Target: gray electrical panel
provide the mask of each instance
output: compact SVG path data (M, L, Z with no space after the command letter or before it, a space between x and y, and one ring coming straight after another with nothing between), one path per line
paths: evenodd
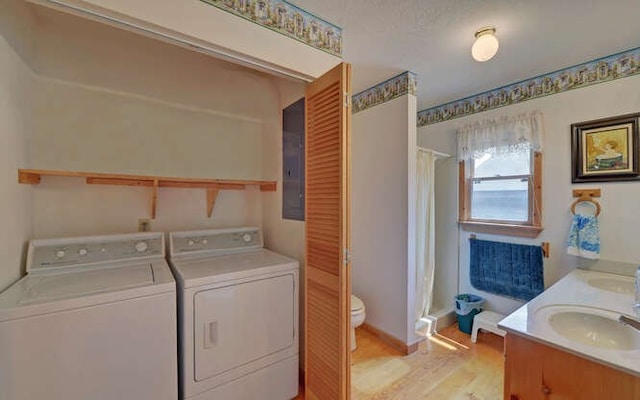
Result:
M305 190L305 99L303 98L283 109L283 190L282 215L284 219L305 220L305 197L304 199Z

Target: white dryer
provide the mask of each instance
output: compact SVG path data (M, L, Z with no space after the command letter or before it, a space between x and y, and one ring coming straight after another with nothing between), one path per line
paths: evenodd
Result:
M162 233L131 234L31 241L28 248L27 275L0 294L0 399L7 400L138 400L143 399L174 400L178 397L177 370L177 327L175 282L164 256L164 237Z
M177 280L180 342L180 400L283 400L294 398L298 393L298 311L299 265L297 261L264 249L262 235L256 227L170 233L170 263Z

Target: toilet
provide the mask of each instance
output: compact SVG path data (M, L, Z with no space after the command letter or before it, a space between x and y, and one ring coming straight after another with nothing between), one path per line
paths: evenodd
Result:
M351 351L355 350L357 346L356 342L355 329L360 326L364 322L365 318L365 307L363 302L357 296L351 295Z

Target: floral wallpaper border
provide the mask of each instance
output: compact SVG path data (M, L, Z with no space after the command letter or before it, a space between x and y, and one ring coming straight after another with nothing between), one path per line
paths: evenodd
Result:
M342 57L342 48L343 44L342 29L307 12L283 0L200 0L206 3L289 37L336 56Z
M634 75L640 74L640 47L630 50L529 79L462 99L427 109L418 112L418 127L429 125L486 111L546 96Z
M406 71L377 85L352 96L352 113L354 114L404 95L407 94L416 95L417 89L417 78L414 72Z

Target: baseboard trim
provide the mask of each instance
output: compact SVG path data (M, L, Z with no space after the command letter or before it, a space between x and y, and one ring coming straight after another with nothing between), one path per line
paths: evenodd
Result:
M383 342L387 344L400 352L404 355L408 355L413 353L417 351L419 346L419 342L411 344L407 344L402 341L394 336L387 333L377 328L370 325L365 322L361 326L360 328L367 331Z
M440 310L430 315L437 319L436 326L436 331L447 327L457 323L457 318L454 309L443 309L445 310Z

